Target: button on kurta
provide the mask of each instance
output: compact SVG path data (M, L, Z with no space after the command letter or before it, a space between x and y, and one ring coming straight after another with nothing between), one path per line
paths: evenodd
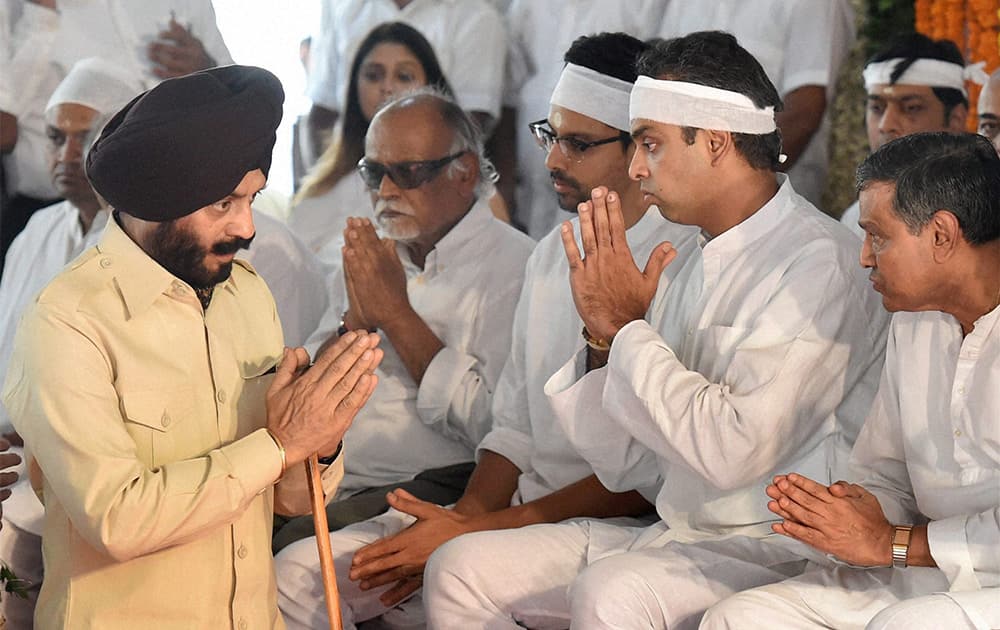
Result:
M99 263L102 268L107 268L111 267L113 263L111 258L107 257L105 257L101 259Z
M240 559L244 559L246 558L248 554L248 550L246 546L242 544L241 544L238 550L237 549L237 554Z
M238 621L238 626L240 630L246 630L248 627L248 623L245 618L240 618L239 623Z
M224 391L225 390L219 390L217 393L217 399L219 403L224 404L226 401L226 395Z
M168 427L171 423L171 419L166 411L165 410L163 414L161 417L161 424L164 428Z

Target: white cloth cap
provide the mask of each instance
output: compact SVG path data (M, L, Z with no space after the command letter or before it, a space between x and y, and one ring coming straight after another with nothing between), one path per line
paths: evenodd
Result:
M74 103L86 106L104 115L114 114L126 104L145 90L140 81L121 68L102 58L92 57L77 62L51 95L45 108L46 112L58 105L66 103Z
M629 100L633 84L575 64L567 64L563 71L550 99L550 104L565 108L581 114L623 131L629 131Z
M645 119L672 125L759 135L773 133L776 129L773 107L759 108L745 95L735 92L687 82L654 79L647 76L640 76L632 89L629 112L630 120Z
M970 80L983 85L988 77L983 69L984 62L967 66L936 59L921 58L914 61L894 83L890 78L899 63L903 62L904 58L895 58L868 64L862 72L866 90L870 91L873 85L902 84L957 89L967 96L965 81Z

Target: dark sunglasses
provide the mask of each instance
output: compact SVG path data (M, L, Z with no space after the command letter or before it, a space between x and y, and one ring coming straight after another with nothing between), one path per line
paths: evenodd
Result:
M428 182L437 176L442 168L467 152L464 150L435 160L413 161L390 164L383 164L363 158L358 162L358 172L367 187L372 190L377 190L380 186L383 179L387 175L394 184L403 189L414 189Z

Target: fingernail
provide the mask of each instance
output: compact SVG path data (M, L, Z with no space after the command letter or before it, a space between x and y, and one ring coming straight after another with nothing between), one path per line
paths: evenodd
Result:
M599 188L595 188L592 192L592 197L596 199L597 198L599 198L603 196L603 190Z
M588 204L584 203L580 203L578 207L578 212L581 213L585 213L588 209Z
M367 361L367 360L372 359L371 358L373 354L371 350L367 350L362 354L361 359Z

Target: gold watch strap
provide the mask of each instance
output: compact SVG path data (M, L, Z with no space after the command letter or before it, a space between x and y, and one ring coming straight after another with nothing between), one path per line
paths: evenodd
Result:
M894 527L894 532L892 540L892 563L894 568L905 568L907 565L907 557L911 536L912 526L906 525L898 525Z

